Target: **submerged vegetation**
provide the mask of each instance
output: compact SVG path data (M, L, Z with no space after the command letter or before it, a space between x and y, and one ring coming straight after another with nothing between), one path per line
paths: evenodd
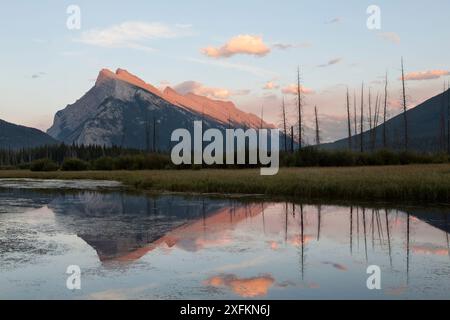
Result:
M88 179L111 180L119 181L130 187L142 190L160 191L235 194L262 194L268 196L294 197L298 199L314 199L318 198L327 199L377 201L417 201L450 203L450 164L444 164L428 165L388 166L329 168L282 168L276 176L260 176L259 170L251 169L234 170L230 169L176 170L130 171L104 171L66 172L62 171L50 172L33 172L26 170L8 170L0 171L0 178L32 178L55 179Z

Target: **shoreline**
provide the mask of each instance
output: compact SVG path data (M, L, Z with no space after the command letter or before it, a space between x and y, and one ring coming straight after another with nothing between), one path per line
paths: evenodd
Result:
M395 201L450 204L450 164L430 165L384 166L380 167L281 168L277 176L259 176L259 169L218 169L184 170L115 171L90 171L68 172L64 171L46 172L33 172L26 170L6 170L0 171L0 178L11 179L18 178L59 179L63 180L74 179L112 180L122 182L124 186L143 191L159 191L218 194L272 196L306 200L323 199L347 201L348 200L386 202Z

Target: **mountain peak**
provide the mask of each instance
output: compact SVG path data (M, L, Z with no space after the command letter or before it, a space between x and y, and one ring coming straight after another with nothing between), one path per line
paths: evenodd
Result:
M204 114L223 123L231 122L235 124L240 124L252 127L259 127L261 123L261 119L252 114L244 112L238 109L234 103L230 101L217 100L190 92L183 94L173 88L168 86L164 90L160 90L152 85L147 83L143 80L135 75L124 69L118 68L115 73L108 69L102 69L99 74L96 84L98 86L110 81L120 81L142 89L159 97L176 106L189 109L194 112ZM266 127L273 127L272 125L265 123Z
M105 68L99 72L96 82L96 86L110 79L114 79L116 78L116 74L110 70Z

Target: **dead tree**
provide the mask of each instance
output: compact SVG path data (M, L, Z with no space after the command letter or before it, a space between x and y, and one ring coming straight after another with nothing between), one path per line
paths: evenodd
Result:
M285 100L283 96L282 103L282 116L284 135L284 141L285 151L289 150L288 149L287 144L287 134L288 136L287 130L286 115Z
M294 153L294 126L291 126L291 136L290 134L291 140L291 153Z
M372 116L371 110L372 112L372 108L370 99L371 95L369 93L369 123L370 131L369 129L370 145L370 150L373 151L374 149L374 141L375 121L376 105L376 103L374 107L373 114Z
M350 100L348 86L347 88L346 101L347 105L348 129L348 142L349 150L353 149L352 148L352 141L351 124L350 106ZM317 119L317 116L316 117Z
M354 91L354 132L355 138L356 140L357 132L357 102L356 91ZM356 144L355 142L355 148L356 146L357 142Z
M441 109L439 121L439 136L438 138L439 148L442 153L446 148L446 133L445 112L445 107L446 99L445 94L446 84L444 81L443 93L442 91L441 102Z
M379 93L377 93L375 107L373 118L372 135L372 150L374 150L376 146L377 130L379 119L379 114L380 98Z
M369 86L368 101L368 106L369 120L368 118L369 124L369 132L373 131L372 130L372 113L371 96L371 89Z
M261 119L260 124L260 129L263 129L263 125L264 121L263 122L264 114L264 107L262 104L261 109L261 116L260 121Z
M145 143L146 149L145 149L148 154L150 151L150 133L149 116L149 112L147 108L145 112L146 112L145 129Z
M316 141L316 145L320 145L320 135L319 122L318 117L317 106L315 106L315 125Z
M363 152L364 150L363 132L364 130L364 84L363 82L361 89L361 104L360 117L361 115L360 124L360 151Z
M405 151L408 151L408 123L407 114L406 95L405 80L404 69L403 56L401 59L402 84L402 88L403 106L404 126L404 143Z
M385 83L384 92L384 103L383 122L383 148L387 148L387 134L386 129L387 113L387 109L388 85L388 75L386 71Z
M447 151L450 156L450 81L448 81L447 84L447 123Z
M297 72L297 93L298 113L298 128L299 126L298 137L299 149L303 148L302 147L302 91L301 82L300 67L298 67Z

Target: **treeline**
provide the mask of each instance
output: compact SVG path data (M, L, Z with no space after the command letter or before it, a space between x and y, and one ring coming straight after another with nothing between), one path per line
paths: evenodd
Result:
M65 158L61 165L48 158L39 159L29 163L23 164L18 168L25 169L29 169L32 171L55 171L59 170L66 171L85 171L89 170L98 171L127 170L145 170L168 169L172 168L169 156L161 154L139 154L135 155L121 155L117 157L102 157L88 162L77 158Z
M282 153L280 157L280 165L283 167L334 167L357 166L371 166L394 165L423 164L427 164L450 163L450 156L445 153L435 154L419 153L408 151L404 151L398 152L386 149L370 152L361 152L345 150L322 150L315 147L306 147L293 153Z
M75 158L83 161L90 162L103 157L112 157L114 158L125 155L136 155L143 154L143 151L134 149L128 149L116 146L109 147L76 145L67 145L63 143L58 145L44 146L33 148L26 148L15 150L11 149L7 150L0 150L0 167L6 167L10 166L15 167L26 164L29 164L36 160L43 159L48 159L54 162L58 165L62 165L63 161L67 158Z
M95 146L74 146L60 145L13 151L9 150L0 150L0 169L29 169L33 171L54 171L58 170L69 171L99 170L106 171L115 170L198 169L206 168L229 169L258 168L260 165L187 165L175 166L172 162L169 154L157 153L148 153L140 150L128 149L117 147L108 148ZM397 152L389 150L381 150L373 152L359 152L346 150L330 151L311 146L292 152L280 152L280 167L329 167L391 165L450 163L450 156L444 153L438 154L424 154L407 151Z

